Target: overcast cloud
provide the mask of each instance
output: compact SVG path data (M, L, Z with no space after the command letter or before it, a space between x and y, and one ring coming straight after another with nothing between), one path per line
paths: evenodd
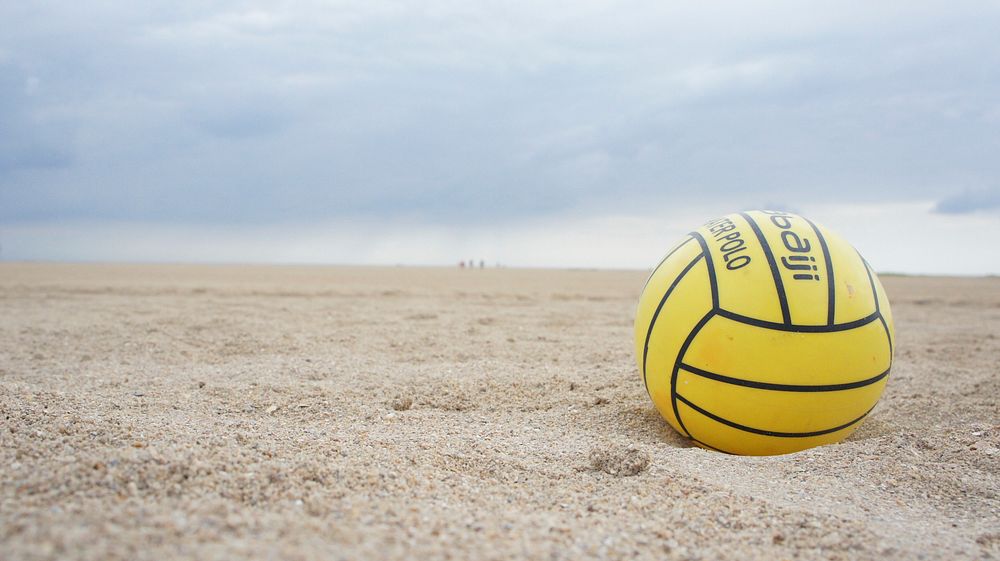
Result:
M767 205L795 208L842 231L879 267L914 272L999 273L1000 253L984 240L1000 236L1000 9L996 2L829 2L698 3L670 7L661 2L368 2L8 2L0 5L0 243L6 259L106 259L395 263L451 263L467 256L527 265L650 266L677 235L718 214ZM982 239L963 245L970 254L928 263L924 247L951 247L965 231ZM893 247L880 238L905 226L914 232ZM874 228L850 217L868 216Z

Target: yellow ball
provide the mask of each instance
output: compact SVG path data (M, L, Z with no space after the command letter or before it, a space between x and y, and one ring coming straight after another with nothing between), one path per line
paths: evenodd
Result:
M889 302L874 271L850 244L825 228L795 214L778 211L751 211L732 214L709 222L689 234L666 255L647 280L636 312L635 339L638 365L650 397L664 419L680 433L704 447L735 454L764 455L788 453L839 441L851 434L874 407L883 392L892 362L894 334Z

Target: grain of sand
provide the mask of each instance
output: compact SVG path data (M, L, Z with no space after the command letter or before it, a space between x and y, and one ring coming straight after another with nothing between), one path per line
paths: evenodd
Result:
M632 316L644 273L628 272L382 268L150 266L1 264L0 273L0 554L3 559L595 559L986 559L1000 556L1000 373L1000 279L883 278L893 305L898 335L896 362L883 400L856 434L843 443L780 457L733 457L692 447L658 417L642 387L632 356Z

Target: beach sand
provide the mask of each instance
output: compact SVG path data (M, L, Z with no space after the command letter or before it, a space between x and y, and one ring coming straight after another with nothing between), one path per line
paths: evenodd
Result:
M491 269L7 264L0 266L0 558L14 559L593 559L989 559L1000 555L1000 280L883 276L896 320L897 352L883 401L856 433L843 443L778 457L734 457L693 447L659 418L643 388L633 357L632 318L644 272Z

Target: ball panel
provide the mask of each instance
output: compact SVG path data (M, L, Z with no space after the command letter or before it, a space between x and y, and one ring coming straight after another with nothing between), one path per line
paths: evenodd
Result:
M694 340L683 358L683 362L699 369L735 378L767 383L813 385L841 384L865 380L878 375L889 368L891 357L888 343L880 322L875 318L861 326L846 330L811 333L779 331L737 321L717 315L709 321Z
M869 316L876 311L875 299L865 263L854 247L840 237L822 226L818 226L827 242L834 270L834 319L835 323L845 323Z
M777 391L743 386L710 379L682 369L678 378L677 391L684 399L731 422L765 431L793 433L822 431L845 424L867 413L878 401L882 393L887 379L884 375L873 382L860 387L834 391Z
M646 341L650 334L649 329L660 306L670 287L681 274L687 265L701 254L701 248L692 238L688 237L669 251L647 280L639 300L634 321L636 358L640 373L644 372L643 358Z
M646 289L650 284L654 278L658 276L664 264L671 259L673 255L683 247L690 243L697 245L691 236L687 236L670 249L653 269L645 282L641 293L645 293Z
M780 437L757 434L738 429L713 419L699 412L682 402L679 406L679 410L686 426L695 442L723 452L744 455L770 455L790 453L825 444L835 443L845 438L855 431L862 419L842 429L821 435L805 437Z
M732 214L703 225L697 231L702 237L714 265L720 307L742 315L767 321L782 322L784 318L779 291L775 284L775 274L765 246L761 244L752 224L741 214Z
M866 262L865 264L868 268L872 278L872 282L875 287L879 311L885 323L885 329L890 341L891 348L895 349L895 335L893 318L889 301L884 289L877 275L868 266Z
M678 280L669 297L664 301L653 325L645 359L645 378L647 391L663 417L683 435L684 431L674 415L671 400L671 379L674 367L679 351L692 328L712 307L712 303L707 266L703 257L696 262L683 277ZM641 337L645 338L645 333L640 334L637 329L637 338Z
M828 266L824 240L814 229L809 221L797 215L779 211L751 211L746 213L757 222L764 237L773 254L784 290L792 324L807 325L825 325L831 323L829 311L830 292L828 283L831 271Z

